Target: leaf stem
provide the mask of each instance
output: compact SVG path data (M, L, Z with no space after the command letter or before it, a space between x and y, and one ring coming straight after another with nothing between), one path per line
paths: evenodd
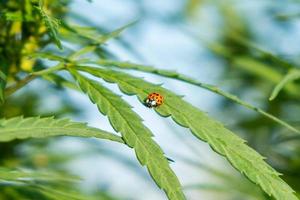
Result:
M59 63L59 64L53 67L48 68L46 69L31 73L31 75L36 76L40 76L52 73L56 71L58 71L64 69L66 67L64 63Z
M5 89L5 96L6 98L11 95L18 90L23 87L36 78L36 76L32 75L30 75L26 77L18 82L17 82L13 85Z

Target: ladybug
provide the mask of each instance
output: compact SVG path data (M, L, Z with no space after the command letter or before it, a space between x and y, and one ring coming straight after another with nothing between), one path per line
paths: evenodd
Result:
M145 105L150 108L159 106L160 105L163 103L163 96L158 93L152 92L154 93L150 93L147 97L145 101Z

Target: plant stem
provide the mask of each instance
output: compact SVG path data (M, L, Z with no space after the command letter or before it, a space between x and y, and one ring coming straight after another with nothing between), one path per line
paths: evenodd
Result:
M61 70L65 68L65 65L63 63L59 63L59 64L53 67L48 68L37 72L32 73L23 79L17 82L13 85L5 89L5 96L6 98L13 94L14 93L18 90L23 87L36 78L40 76L52 73L56 71Z
M13 85L9 87L5 90L5 97L7 97L11 95L18 90L23 87L30 82L36 78L36 76L32 75L30 75L26 77L18 82L17 82Z
M31 73L31 75L36 76L40 76L52 73L56 71L57 71L61 70L65 68L65 64L63 63L59 63L59 64L53 67L48 68L46 69Z

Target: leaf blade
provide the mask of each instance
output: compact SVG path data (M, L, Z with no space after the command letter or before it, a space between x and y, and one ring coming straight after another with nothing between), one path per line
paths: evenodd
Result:
M90 63L99 65L104 66L110 66L117 67L123 69L132 69L144 72L155 74L161 76L179 80L202 88L222 96L240 105L260 114L281 125L294 132L299 134L300 130L297 129L288 123L265 111L246 102L234 95L224 91L220 89L216 86L204 83L189 77L176 72L176 71L165 70L156 68L155 67L142 65L128 62L121 62L110 60L99 60L95 62L88 62Z
M136 24L137 21L132 21L134 22L131 22L111 32L104 35L97 39L97 42L101 44L102 44L113 38L115 38L119 37L122 32L128 28Z
M46 118L34 117L22 118L24 117L14 117L16 118L4 119L0 119L0 142L6 142L11 141L17 139L40 138L48 137L53 136L69 136L90 137L94 137L102 139L106 139L117 142L123 143L123 140L118 136L108 132L98 129L90 127L83 123L73 122L66 119L55 119L51 117Z
M111 124L116 131L121 133L126 144L130 147L134 148L137 157L141 165L146 165L150 174L157 185L165 191L169 199L176 200L180 200L185 199L183 192L182 192L180 184L175 174L170 167L168 162L162 150L154 140L152 140L152 134L150 130L142 124L142 119L136 113L132 111L131 106L124 101L120 97L98 83L92 80L90 80L76 72L76 70L68 69L77 81L84 92L87 93L93 103L97 105L99 110L102 114L107 115Z
M238 170L252 181L257 184L269 195L274 197L279 200L296 200L298 199L288 184L287 184L280 178L278 173L265 162L263 157L254 150L245 144L245 141L238 137L220 123L211 119L204 113L188 103L184 101L180 97L165 89L125 73L122 73L117 71L90 67L77 67L77 69L84 71L101 78L109 82L117 83L122 91L127 94L133 95L137 95L141 101L151 92L155 91L161 93L165 98L165 103L155 110L162 116L171 116L174 121L182 126L189 128L196 137L208 143L214 151L226 157L229 162Z

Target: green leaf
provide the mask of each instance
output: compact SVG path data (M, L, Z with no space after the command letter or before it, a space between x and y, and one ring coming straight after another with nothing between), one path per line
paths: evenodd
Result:
M73 60L74 60L80 56L94 51L96 50L97 46L93 45L89 45L91 46L87 46L73 53L69 56L68 55L68 59Z
M270 82L276 84L281 81L283 77L281 73L275 70L273 66L267 64L247 56L242 56L234 59L233 62L234 66L239 68L247 72L248 73L261 78L262 79ZM287 85L284 89L285 90L290 94L296 97L300 97L299 89L300 89L297 85L296 85L292 83Z
M21 117L14 117L16 118L4 119L0 119L0 142L4 142L11 141L17 139L37 138L41 138L55 136L67 136L90 137L94 137L113 141L123 143L123 141L120 137L108 132L98 129L90 127L83 123L73 122L67 119L55 119L51 117L46 118L34 117L25 118Z
M113 38L117 38L121 33L129 27L134 25L134 23L135 25L137 21L135 21L130 23L129 23L117 29L116 30L109 33L105 34L104 35L99 37L97 40L98 43L102 44Z
M0 167L0 182L1 186L8 186L11 191L16 191L13 193L18 193L19 189L23 187L24 189L37 192L39 194L41 194L48 198L42 198L43 199L60 200L81 200L112 199L103 191L101 191L96 194L88 195L82 194L81 191L75 190L70 189L69 186L74 187L74 184L78 184L81 179L76 176L70 175L64 172L43 171L35 169L13 169L4 167ZM21 192L18 196L12 199L29 199L26 194ZM41 199L40 197L37 199Z
M300 133L300 131L286 122L285 122L261 109L254 106L240 99L236 96L226 92L213 85L210 85L199 81L189 77L176 72L177 71L172 71L168 70L158 69L154 67L131 63L129 62L121 62L110 60L99 60L95 62L88 61L87 63L97 64L103 66L110 66L117 67L123 69L132 69L145 72L151 73L162 76L175 79L191 84L198 86L204 89L208 90L224 97L234 102L254 111L259 113L268 118L272 120L294 132L299 133Z
M210 118L203 112L185 101L179 96L166 89L132 76L128 74L112 70L103 69L83 66L77 66L77 69L87 72L95 76L100 77L109 82L117 83L122 91L127 94L138 96L140 101L144 101L148 94L152 92L157 92L164 96L164 103L155 110L161 115L166 117L171 116L173 120L181 126L189 128L196 137L206 142L212 147L214 151L226 157L233 166L252 181L260 186L268 195L272 196L278 200L297 200L294 191L278 176L281 175L265 162L263 157L254 150L245 144L245 141L237 136L229 130L225 128L222 124Z
M6 84L6 76L0 69L0 104L3 103L4 99L4 91Z
M48 33L49 37L53 40L59 49L62 49L62 46L59 38L58 37L58 32L59 24L60 24L59 20L47 14L45 10L40 6L35 6L36 9L39 13L48 31Z
M0 167L0 180L4 181L8 181L24 183L29 183L38 181L43 182L76 182L80 180L78 177L60 173L56 173L49 171L46 172L48 173L38 171L36 170L31 170L25 169L27 170L17 169L12 169L4 167Z
M143 125L142 120L123 99L98 83L92 80L90 80L76 72L75 70L69 69L72 74L75 78L84 92L87 93L93 103L97 105L99 110L102 114L107 115L111 124L116 131L121 133L126 144L130 147L134 148L137 157L141 165L146 165L150 174L158 186L165 191L169 199L176 200L180 200L185 199L183 192L182 192L180 184L176 176L170 167L168 161L165 157L163 152L156 142L153 140L151 131Z
M36 52L32 53L29 53L25 55L28 56L30 58L49 59L47 60L55 61L66 62L67 60L66 58L56 55L50 52Z
M279 93L285 86L291 82L296 80L299 79L300 79L300 70L294 69L292 70L290 70L282 79L275 87L272 92L271 96L270 96L269 100L273 100L277 97Z
M104 34L102 34L93 27L82 27L74 26L67 24L63 24L64 26L64 30L63 34L66 36L68 36L68 32L70 32L74 33L79 36L88 40L94 45L100 45L104 43L113 38L115 38L119 37L121 33L129 27L134 25L137 22L135 21L134 21L119 28L111 32Z

